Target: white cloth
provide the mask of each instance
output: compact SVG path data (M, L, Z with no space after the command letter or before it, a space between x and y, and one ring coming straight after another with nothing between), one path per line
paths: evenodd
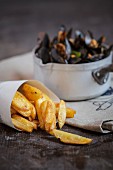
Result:
M102 133L106 133L110 131L113 131L113 91L112 86L107 93L105 95L95 99L86 101L78 102L67 102L67 105L70 107L74 108L77 112L77 113L74 118L66 120L66 123L71 125L77 127L93 131L101 132ZM0 62L0 81L11 80L18 80L33 79L33 56L32 52L29 52L29 53L13 57L9 59L6 59ZM107 129L109 130L104 130Z

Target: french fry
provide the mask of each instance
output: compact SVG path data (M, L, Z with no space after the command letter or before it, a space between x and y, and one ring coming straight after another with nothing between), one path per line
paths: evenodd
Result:
M51 130L56 128L56 110L54 106L53 102L49 101L47 101L47 106L45 112L45 130L47 131L51 131Z
M67 107L66 108L66 118L73 118L74 116L75 113L76 115L76 111L71 108ZM56 109L56 117L58 117L59 107L59 103L55 103Z
M65 123L66 117L66 106L64 101L62 99L59 104L58 118L58 122L60 129L62 128Z
M40 99L36 101L36 108L39 121L40 125L40 128L44 130L49 131L55 128L56 128L56 112L55 107L53 102L45 100L44 102L42 97L41 99L40 97Z
M36 115L36 110L33 104L29 103L31 104L31 116L33 120L35 119Z
M66 110L66 118L73 118L76 113L76 111L71 108L67 107Z
M35 130L36 128L36 131L39 126L39 122L40 121L36 120L31 121L33 122L34 125L35 123L34 128Z
M11 108L12 108L22 115L22 116L26 117L30 117L31 116L34 120L36 116L36 111L34 106L28 101L24 95L17 91L18 92L16 92L11 104Z
M11 107L10 109L11 115L14 114L18 113L17 112L16 110Z
M45 99L46 100L51 100L48 96L38 89L37 88L32 86L25 83L25 84L22 85L22 91L26 98L31 101L36 101L42 97L42 95Z
M26 119L20 116L15 114L16 115L12 115L12 122L16 128L17 128L24 131L28 132L32 132L34 127L34 124Z
M84 137L74 134L70 133L55 129L54 129L49 133L52 135L59 139L60 139L61 142L69 144L88 144L92 142L92 139Z
M40 124L40 128L44 130L45 128L45 112L47 105L47 101L43 101L42 97L41 99L37 100L35 104L37 112L38 118Z
M37 130L39 123L39 121L38 120L34 120L30 123L32 123L34 129Z

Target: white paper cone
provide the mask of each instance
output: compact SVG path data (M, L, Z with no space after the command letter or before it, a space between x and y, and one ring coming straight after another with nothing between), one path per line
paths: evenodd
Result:
M16 92L21 85L26 82L26 83L31 85L39 89L50 97L53 101L58 102L59 102L59 98L51 91L41 83L39 81L31 80L27 81L29 80L24 80L20 81L12 81L0 82L0 122L5 124L11 127L16 129L12 123L10 109L11 103L14 96Z

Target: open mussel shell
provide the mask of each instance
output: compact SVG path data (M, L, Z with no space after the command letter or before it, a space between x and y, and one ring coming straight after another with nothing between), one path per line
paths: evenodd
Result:
M66 63L64 58L60 56L55 48L52 48L51 51L51 55L54 62L57 63L65 64Z
M85 44L88 45L91 43L92 38L90 34L89 33L88 31L85 36Z
M70 56L72 49L71 51L71 46L67 38L65 39L66 49L67 60L69 60Z
M75 37L85 38L83 37L85 36L83 32L79 30L76 30L75 33Z

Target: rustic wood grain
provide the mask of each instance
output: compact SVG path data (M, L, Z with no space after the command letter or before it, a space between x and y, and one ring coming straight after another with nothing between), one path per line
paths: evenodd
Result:
M16 1L18 0L0 0L0 59L8 58L14 55L23 53L29 51L34 47L36 43L37 33L42 30L48 32L52 37L57 30L60 24L65 23L69 29L70 25L75 28L80 28L84 30L92 30L97 38L104 33L107 38L107 43L113 43L113 1L99 0L91 1L93 0L85 0L87 1L77 0L62 1L58 0L57 1L47 0L33 0L32 1L24 0ZM0 170L4 169L11 170L37 169L46 170L90 170L113 170L113 134L105 134L105 135L87 131L65 125L64 130L79 134L93 139L93 143L89 145L79 146L81 145L69 145L63 144L53 137L47 134L46 132L39 130L32 133L17 132L17 131L5 125L0 124Z

